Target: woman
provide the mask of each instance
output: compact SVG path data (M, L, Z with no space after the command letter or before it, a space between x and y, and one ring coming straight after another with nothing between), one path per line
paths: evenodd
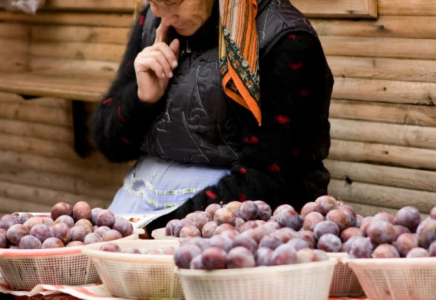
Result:
M330 177L322 162L327 157L330 144L328 115L333 79L315 31L305 17L286 0L243 0L236 2L229 0L150 0L150 6L143 10L134 28L117 78L97 110L94 121L94 137L99 148L109 160L117 162L139 159L127 175L124 185L118 192L110 208L114 213L137 213L180 205L175 211L158 219L146 227L148 231L164 226L171 218L182 218L192 211L201 210L211 203L228 202L233 200L262 199L274 208L286 202L299 209L306 203L326 193Z

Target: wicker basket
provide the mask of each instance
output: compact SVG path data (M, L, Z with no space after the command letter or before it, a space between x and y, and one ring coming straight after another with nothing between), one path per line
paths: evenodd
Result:
M261 267L242 269L208 271L179 269L178 273L181 279L184 292L187 300L263 300L267 299L280 300L325 300L328 298L330 286L333 274L334 266L337 262L334 258L327 261L292 265L268 267Z
M336 265L334 270L332 282L329 295L333 297L356 297L363 296L364 294L363 290L355 274L351 268L347 265L341 262L341 260L349 258L348 254L344 252L340 253L326 253L331 258L337 259L338 263Z
M125 298L138 299L159 299L164 298L183 299L183 293L179 277L175 273L175 265L173 255L145 255L106 252L98 250L102 244L92 244L82 248L82 253L91 258L96 267L98 273L100 277L112 296ZM137 240L139 241L114 241L122 248L131 247L135 247L141 250L152 249L159 249L167 246L171 246L175 248L179 247L179 241L174 241Z
M81 285L100 282L97 272L91 260L80 252L84 246L53 249L23 250L16 250L0 249L0 271L4 279L12 289L19 290L30 290L39 284L64 285ZM122 239L124 240L136 240L144 230L135 230L134 234Z
M151 236L156 240L180 240L180 238L172 236L166 236L165 233L165 228L160 228L152 231Z
M367 297L373 300L432 300L436 299L436 258L400 258L396 259L350 259L345 261L353 270L357 276Z

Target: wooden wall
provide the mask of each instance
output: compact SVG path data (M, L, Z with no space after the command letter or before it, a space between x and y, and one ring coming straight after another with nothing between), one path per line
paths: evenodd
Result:
M353 204L363 214L371 214L384 208L392 212L403 206L413 205L426 214L436 203L436 20L436 6L433 1L421 0L378 0L378 18L373 20L310 19L320 36L326 54L335 77L335 83L330 113L332 145L329 158L326 164L332 175L329 193Z

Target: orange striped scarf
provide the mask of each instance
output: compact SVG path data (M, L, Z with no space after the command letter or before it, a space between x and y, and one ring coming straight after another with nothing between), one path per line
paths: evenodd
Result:
M220 36L219 45L220 71L222 78L222 82L226 95L252 112L259 125L261 125L260 96L258 56L258 39L256 25L256 17L258 8L256 0L219 0L220 12Z

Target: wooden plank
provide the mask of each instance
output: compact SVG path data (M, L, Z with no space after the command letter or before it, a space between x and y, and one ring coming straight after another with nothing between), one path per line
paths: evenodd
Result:
M357 214L364 216L364 217L369 216L373 216L378 213L381 212L385 212L389 213L394 216L398 210L399 209L395 209L377 206L361 204L357 203L347 202L347 204L351 205ZM421 217L421 221L428 217L428 214L420 213Z
M0 103L17 103L28 106L36 106L49 107L63 109L67 111L71 111L71 101L63 99L57 98L47 98L49 97L34 98L26 100L21 96L16 94L6 93L0 92Z
M375 80L351 78L344 78L336 77L332 97L338 99L342 99L384 102L409 104L429 105L434 106L436 101L436 83L414 82L408 82L385 80Z
M65 10L88 11L100 11L105 12L105 11L128 12L133 12L134 4L134 0L48 0L44 6L44 10Z
M366 120L370 121L412 125L436 127L436 107L430 106L408 105L378 103L374 103L357 101L335 100L331 100L330 113L330 117L335 118L339 118L359 120Z
M424 82L429 82L436 83L436 60L411 60L401 59L379 58L345 57L347 56L328 56L327 59L330 67L335 77L352 78L377 79L401 81Z
M423 0L404 1L402 0L378 0L378 7L380 15L400 15L409 16L413 15L422 16L436 16L436 7L433 1Z
M329 185L329 194L340 198L348 202L385 207L388 208L397 209L411 205L417 208L420 212L428 214L432 208L436 205L436 193L391 187L355 182L349 184L344 181L332 179Z
M45 24L68 25L98 26L101 27L126 27L130 28L133 24L132 14L128 13L121 14L119 13L107 13L103 14L99 13L69 12L53 12L39 11L36 15L21 14L3 11L0 11L0 20L4 21L34 24Z
M395 146L379 144L336 140L332 139L331 144L329 159L357 162L365 162L378 163L388 165L429 170L436 170L436 151L434 150Z
M0 55L6 55L10 56L13 55L20 56L24 56L28 54L29 48L29 42L26 40L20 40L4 39L0 39Z
M353 141L357 141L392 145L430 149L436 150L436 128L416 126L387 124L375 122L370 122L350 120L340 119L330 119L331 127L331 138L340 140Z
M436 172L413 169L392 167L370 164L349 162L337 160L325 160L324 163L330 173L332 178L340 180L348 183L357 182L365 183L409 189L436 192Z
M436 60L436 39L410 39L388 38L356 37L320 36L320 39L326 55L350 56L369 57L382 57L416 59L425 59Z
M72 127L72 120L71 113L63 109L53 108L48 107L30 106L24 104L4 103L0 103L0 117L5 119L14 120L27 121L40 123L47 124L59 125L67 127ZM0 81L0 87L1 85L1 79Z
M23 201L19 199L12 199L0 196L0 202L2 205L2 212L4 213L0 213L0 215L9 214L13 213L14 212L50 212L52 207L52 205L46 205L38 203L33 202Z
M49 158L37 155L0 150L0 164L1 168L6 168L20 170L31 170L39 172L58 174L65 175L88 181L91 183L107 184L113 186L121 186L123 182L126 173L133 163L117 164L95 165L92 164L92 157L89 158L82 163L67 161L56 158Z
M29 57L29 67L32 72L40 74L58 74L65 77L69 74L78 75L82 74L86 72L88 77L92 78L97 77L105 77L110 76L114 78L119 66L119 62L98 61L92 60L76 60L60 58L36 57Z
M107 208L112 200L105 199L101 199L87 196L85 200L82 195L77 195L65 192L31 186L17 184L4 181L0 181L0 197L16 199L28 202L42 204L49 206L51 208L55 204L59 202L65 202L73 204L80 201L85 201L89 203L93 207L98 207Z
M38 139L50 140L55 141L66 143L72 145L74 142L73 133L71 129L66 127L53 125L40 124L32 122L27 122L12 120L0 119L0 134L14 135L18 137L30 137Z
M4 54L5 55L0 54L0 72L9 72L18 73L25 72L29 70L28 63L28 59L26 56L22 55Z
M31 42L29 53L31 56L42 57L47 57L64 58L82 60L98 60L105 61L120 62L125 50L125 45L101 44L82 43L74 42Z
M317 31L320 36L340 36L363 37L394 38L432 39L436 38L436 16L425 16L421 15L417 16L382 16L375 20L337 20L315 19L310 19L311 23Z
M46 26L40 25L38 26L32 26L31 31L31 40L37 42L73 42L105 44L116 44L125 46L128 42L129 28L111 27L95 27L73 26L51 26L53 25ZM1 36L1 30L0 32L0 38Z
M1 23L0 24L0 39L9 39L26 40L29 38L30 34L30 27L23 24Z
M25 95L40 96L87 101L100 101L102 96L110 86L112 80L108 78L103 78L92 80L84 76L80 78L66 77L56 76L52 74L47 74L47 75L35 73L15 74L8 74L0 73L0 90L10 93L16 93Z
M325 0L321 1L313 0L291 0L292 4L304 13L307 17L334 18L377 18L377 4L376 0Z
M58 191L62 191L73 194L82 195L85 200L86 196L104 199L112 199L121 186L117 185L115 186L102 183L92 183L83 179L60 174L54 174L30 170L22 170L2 168L0 170L0 180L23 185L29 185Z

